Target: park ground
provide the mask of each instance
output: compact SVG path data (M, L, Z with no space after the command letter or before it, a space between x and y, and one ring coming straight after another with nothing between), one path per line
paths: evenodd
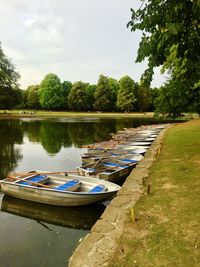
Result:
M130 218L126 223L124 232L121 238L114 256L110 263L109 267L146 267L151 266L158 267L162 266L173 267L195 267L200 266L200 167L200 119L195 119L185 123L176 124L167 130L162 147L161 151L152 167L150 171L149 180L146 182L151 184L150 194L145 193L138 202L134 208L135 214L135 221L133 222Z
M7 117L70 117L74 116L81 117L90 117L94 116L105 117L144 117L151 118L155 115L154 114L153 112L135 112L131 113L115 112L98 112L100 111L92 112L80 112L60 111L52 111L36 110L38 111L32 110L0 110L0 118Z

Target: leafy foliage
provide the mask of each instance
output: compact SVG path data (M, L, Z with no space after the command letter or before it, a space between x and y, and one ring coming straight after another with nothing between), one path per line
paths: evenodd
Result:
M27 95L26 104L28 108L33 109L39 109L41 106L40 105L38 92L39 88L39 85L32 85L27 88Z
M19 73L17 73L14 66L11 62L5 55L2 48L0 42L0 108L3 109L10 109L16 106L18 103L20 95L19 96L20 92L17 87L18 85L18 81L20 77Z
M135 94L135 84L133 80L128 76L125 76L121 78L119 82L119 90L117 98L117 106L120 110L129 112L133 110L135 101L136 101Z
M144 112L147 111L151 103L151 91L149 87L142 85L141 84L138 88L137 93L137 101L139 109L140 112Z
M63 109L67 109L69 108L68 103L68 96L72 88L72 83L69 81L65 81L62 83L63 89L64 98Z
M148 67L142 76L142 81L147 85L149 85L152 79L154 67L163 66L162 72L167 71L169 72L171 81L170 86L167 86L168 89L177 91L173 95L181 94L182 102L187 103L188 108L191 104L194 108L194 103L188 101L194 99L193 94L199 95L198 88L194 89L196 84L199 82L200 72L200 51L199 47L200 41L200 6L199 1L191 0L172 1L162 0L144 0L140 8L136 11L131 8L132 16L131 20L128 24L132 31L141 30L143 34L140 44L136 61L141 63L144 59L148 59ZM183 107L182 103L180 107Z
M170 82L165 85L166 86L161 87L159 95L156 99L155 102L156 106L156 110L155 111L156 115L162 114L162 116L164 116L173 117L173 118L181 116L181 114L185 109L186 111L186 103L181 91L179 90L174 90L174 87L173 82Z
M109 85L111 92L111 98L112 106L114 107L116 106L117 96L119 89L119 82L115 79L109 77ZM115 108L111 109L112 110Z
M63 106L64 102L64 97L62 84L61 84L60 80L57 75L51 73L47 75L46 75L42 82L41 82L39 90L39 96L41 107L45 109L59 109Z
M89 111L93 110L94 96L95 90L96 92L96 87L97 87L96 85L92 85L88 84L85 90L87 95L87 100L88 104L87 102L88 109Z
M83 110L87 110L88 108L88 96L86 92L86 88L88 84L80 81L74 83L68 97L68 104L70 109L79 111Z
M1 46L1 42L0 45L0 87L3 89L9 88L13 88L19 84L17 83L20 77L19 73L17 73L14 66L11 62L5 55Z
M96 90L94 94L94 101L95 99L94 105L94 109L96 110L103 111L107 111L114 110L115 108L115 104L114 99L115 99L113 87L111 85L111 80L107 77L103 75L100 75L98 81Z

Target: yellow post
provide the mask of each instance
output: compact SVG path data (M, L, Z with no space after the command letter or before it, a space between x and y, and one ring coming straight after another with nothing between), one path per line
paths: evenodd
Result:
M131 218L132 222L135 222L135 213L133 208L131 208L130 211Z

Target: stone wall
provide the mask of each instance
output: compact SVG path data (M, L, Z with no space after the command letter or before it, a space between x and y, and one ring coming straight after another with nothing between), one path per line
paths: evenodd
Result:
M92 228L90 233L83 239L69 260L69 267L100 267L107 266L117 246L124 229L125 221L131 218L130 213L131 208L133 208L136 203L147 188L144 183L148 178L149 170L160 151L166 129L164 129L159 134L156 139L151 145L146 154L144 159L139 162L136 167L127 178L117 195L110 203L100 218Z

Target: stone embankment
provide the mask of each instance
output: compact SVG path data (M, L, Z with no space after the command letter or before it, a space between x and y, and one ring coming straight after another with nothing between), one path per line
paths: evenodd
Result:
M110 203L100 218L92 228L90 233L83 239L69 260L69 267L94 267L107 266L117 246L124 229L125 221L133 219L133 214L134 206L141 196L142 194L146 193L149 188L149 183L148 178L149 170L160 151L166 129L164 129L159 134L146 153L144 158L138 163L136 167L127 178L117 195Z

